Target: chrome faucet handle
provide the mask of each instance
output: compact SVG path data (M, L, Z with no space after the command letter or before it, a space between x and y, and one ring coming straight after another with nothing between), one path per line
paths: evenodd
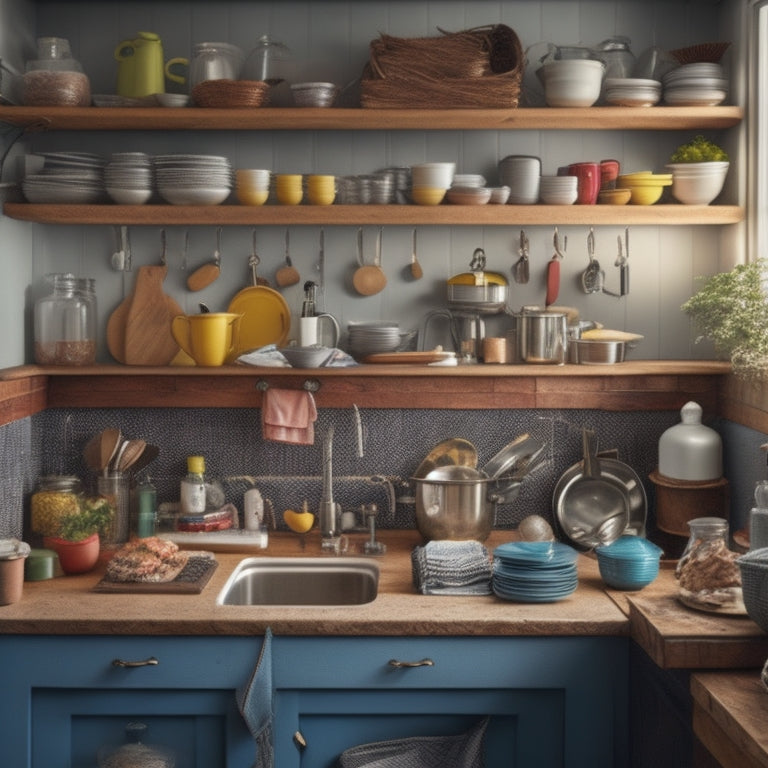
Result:
M377 505L373 503L362 505L361 510L362 514L368 525L370 533L370 539L363 544L363 550L365 554L378 555L383 555L386 551L386 545L376 540L375 519L378 513Z

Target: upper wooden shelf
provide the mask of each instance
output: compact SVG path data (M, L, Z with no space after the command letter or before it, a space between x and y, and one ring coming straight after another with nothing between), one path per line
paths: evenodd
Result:
M734 106L625 108L619 107L424 110L420 109L302 108L271 107L243 109L111 107L107 108L0 106L0 121L31 130L65 130L88 131L111 130L377 130L669 130L720 129L736 126L744 117L743 108Z
M371 225L502 226L569 225L720 225L737 223L743 220L745 210L738 206L686 206L677 204L644 206L581 205L563 206L531 205L491 205L463 206L444 204L437 206L403 205L343 205L321 206L304 205L290 206L273 205L257 206L227 205L205 206L145 205L124 206L107 204L90 205L6 203L3 208L4 215L15 219L50 224L160 225L166 226L220 225L224 226Z

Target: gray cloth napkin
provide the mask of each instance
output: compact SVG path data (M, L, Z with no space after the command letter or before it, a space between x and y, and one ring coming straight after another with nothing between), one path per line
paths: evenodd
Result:
M274 768L273 734L273 714L272 707L273 693L271 644L272 634L271 629L267 628L256 665L247 683L236 691L237 705L256 743L256 757L252 768Z
M492 593L491 586L492 568L488 552L483 544L475 540L458 540L429 541L426 545L415 547L411 554L413 582L416 590L425 595L487 595Z

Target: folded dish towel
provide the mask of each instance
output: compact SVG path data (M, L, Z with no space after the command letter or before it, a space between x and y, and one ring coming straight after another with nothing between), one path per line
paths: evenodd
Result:
M451 595L486 595L491 594L492 567L487 549L481 542L473 540L459 541L429 541L425 546L417 546L411 553L413 582L416 588L421 594L430 595L444 594Z
M274 768L273 734L273 710L272 706L273 692L271 646L272 633L270 628L267 628L256 665L247 683L236 691L236 699L239 710L256 744L256 758L252 768Z
M317 418L317 411L312 393L307 391L268 388L263 395L261 412L262 418L262 433L265 440L304 445L314 444L314 423Z

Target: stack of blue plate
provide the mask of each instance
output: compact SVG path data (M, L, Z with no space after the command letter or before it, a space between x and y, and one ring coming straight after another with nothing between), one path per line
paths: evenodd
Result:
M579 584L576 563L578 553L571 547L560 542L536 542L508 542L497 547L493 553L492 589L495 595L501 598L518 602L537 603L553 602L566 598L574 592Z
M608 586L618 589L639 590L651 583L658 575L661 556L663 553L660 547L642 537L630 535L623 535L613 543L599 546L595 550L602 579Z

